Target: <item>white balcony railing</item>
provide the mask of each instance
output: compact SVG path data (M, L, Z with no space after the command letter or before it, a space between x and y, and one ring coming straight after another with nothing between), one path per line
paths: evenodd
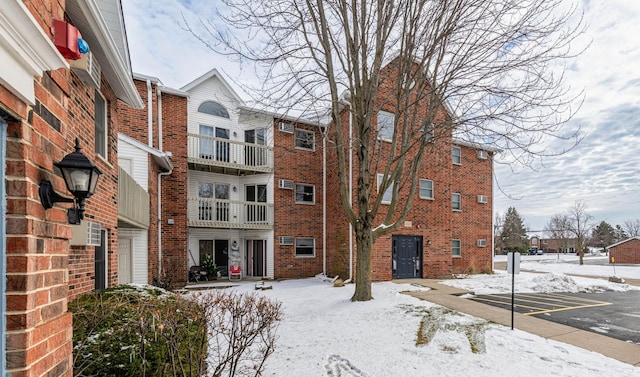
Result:
M247 229L273 229L273 204L269 203L235 201L231 200L200 198L188 197L188 226L197 227L224 228Z
M188 136L188 162L193 164L260 172L271 172L273 169L273 148L262 145L235 141L221 138L190 133Z

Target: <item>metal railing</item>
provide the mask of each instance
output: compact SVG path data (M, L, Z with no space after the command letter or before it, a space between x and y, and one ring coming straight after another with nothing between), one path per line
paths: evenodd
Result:
M273 148L262 145L235 141L221 138L190 133L188 136L188 162L195 164L214 166L261 172L271 172L273 169Z
M273 229L273 203L248 202L218 199L188 197L188 226L195 227L225 228L244 229Z

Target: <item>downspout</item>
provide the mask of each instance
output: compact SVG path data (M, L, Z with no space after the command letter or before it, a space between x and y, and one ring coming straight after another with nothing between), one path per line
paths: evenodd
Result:
M162 199L162 188L161 184L162 176L171 175L173 169L168 170L170 171L158 173L157 178L157 225L158 261L158 277L162 276L162 263L163 259L162 248ZM158 117L159 151L162 152L163 143L162 124L162 96L161 89L158 85L157 89Z
M323 222L323 275L326 276L327 274L327 258L326 254L327 248L326 249L327 237L327 219L326 212L327 208L326 201L326 180L327 167L326 154L326 137L327 129L325 126L325 135L323 135Z
M158 116L158 136L159 134L158 149L159 151L163 152L163 141L162 134L163 136L162 119L162 103L161 96L162 94L160 86L158 84L157 88L157 92Z
M147 78L146 82L147 86L147 97L148 119L148 145L149 147L153 147L153 140L152 117L152 113L153 115L152 106L152 89L151 80Z
M496 231L495 227L494 218L495 203L494 196L494 182L493 171L494 173L493 164L493 156L491 156L492 187L491 188L491 233L492 231L491 240L491 260L492 272L494 267L495 257L495 235Z
M163 257L162 252L162 226L161 203L161 180L162 176L169 175L172 173L172 169L167 172L162 172L158 173L157 178L158 203L157 216L158 221L157 222L158 232L157 236L158 240L158 277L160 278L162 275L162 261Z
M352 209L353 207L353 126L352 122L353 116L351 112L351 103L349 103L349 203ZM353 273L353 224L349 221L349 278L344 282L348 283L352 281Z

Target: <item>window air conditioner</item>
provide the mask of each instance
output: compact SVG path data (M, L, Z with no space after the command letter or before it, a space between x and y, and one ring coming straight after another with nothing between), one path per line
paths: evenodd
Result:
M294 239L293 237L287 236L280 236L279 239L279 244L282 245L293 245Z
M98 223L88 221L84 221L77 225L72 225L72 238L70 241L70 245L75 246L100 246L101 242L100 231L101 233L101 225Z
M83 54L80 59L70 61L69 63L72 70L86 86L89 86L100 90L100 85L101 69L95 56L90 51L86 54Z
M282 122L280 122L279 125L279 130L283 132L290 133L294 133L294 125L290 123Z
M289 180L281 179L279 181L279 188L283 189L287 189L291 190L294 188L294 184L293 181Z

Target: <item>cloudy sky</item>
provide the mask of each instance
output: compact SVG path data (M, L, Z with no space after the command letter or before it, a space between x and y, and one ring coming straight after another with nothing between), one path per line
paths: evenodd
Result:
M583 41L590 41L589 48L568 66L567 79L572 89L585 91L585 101L570 127L581 127L584 138L578 147L559 157L546 158L537 162L533 168L496 164L495 212L503 213L512 205L521 214L530 230L542 230L552 215L566 212L578 199L587 203L587 211L597 222L606 221L613 225L622 224L625 220L640 218L640 27L640 1L622 0L581 0L587 28ZM249 67L240 67L226 58L213 53L181 27L183 17L191 23L197 23L199 19L213 19L216 0L124 0L123 6L133 68L134 72L156 77L168 86L178 89L214 67L224 72L231 82L252 82L255 77Z

